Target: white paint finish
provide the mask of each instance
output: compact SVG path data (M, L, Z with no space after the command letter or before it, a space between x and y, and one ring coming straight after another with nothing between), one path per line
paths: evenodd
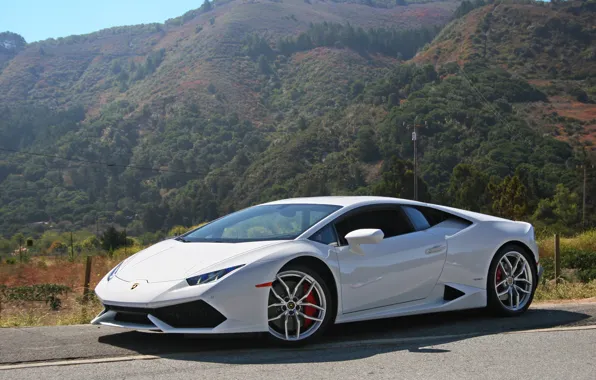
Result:
M346 235L345 238L350 244L376 244L381 242L384 237L384 233L379 229L360 229L351 232Z
M338 313L336 323L442 311L481 307L486 305L486 277L491 258L503 244L509 241L519 241L528 246L537 258L538 253L531 225L480 214L412 201L380 197L319 197L278 201L272 203L306 203L335 204L343 207L315 225L293 241L274 241L242 243L186 243L170 240L156 244L126 260L114 278L109 283L105 277L96 288L97 295L105 303L123 306L154 308L201 299L207 302L227 317L225 322L213 329L197 329L173 330L161 324L162 330L173 332L222 333L267 331L267 301L269 288L256 288L255 285L273 281L276 274L285 264L297 257L309 256L320 260L327 265L333 275L337 290ZM362 206L379 204L400 204L428 206L447 211L470 221L472 226L453 221L444 222L428 230L385 239L377 244L362 244L363 255L354 254L353 247L333 247L307 240L313 233L345 213ZM245 265L220 280L207 284L190 286L184 281L187 277L238 265ZM442 300L444 287L447 283L466 294L452 302ZM117 326L123 324L113 320L113 314L93 322ZM133 282L140 283L135 289L131 289Z
M361 245L364 255L353 254L351 246L337 248L341 271L343 314L361 310L379 307L425 298L431 292L439 277L445 260L446 250L442 250L427 255L426 250L445 245L444 238L422 231L388 238L377 244L365 244Z
M384 233L379 229L360 229L351 232L346 235L345 238L349 244L352 252L363 255L366 253L361 247L362 244L377 244L381 242L384 237Z
M463 291L467 294L452 301L443 301L444 284L437 284L426 298L408 302L355 312L342 314L337 317L336 323L343 323L370 320L412 315L413 315L478 308L486 306L486 293L484 289L462 286L463 285L453 286Z
M163 282L175 280L183 280L195 274L201 274L220 263L242 254L269 246L282 243L278 241L270 241L235 243L186 243L172 239L158 243L138 253L129 261L119 269L116 276L126 281L134 281L138 279L144 279L150 282Z

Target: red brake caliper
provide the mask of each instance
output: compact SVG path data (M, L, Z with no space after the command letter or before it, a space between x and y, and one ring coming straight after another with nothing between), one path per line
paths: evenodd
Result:
M304 307L304 312L307 316L314 317L317 311L318 310L313 307L308 306ZM316 306L317 302L316 299L312 291L308 294L308 295L305 300L306 303L315 304ZM313 321L305 318L304 321L304 327L307 328L313 323ZM307 292L309 288L309 284L304 284L303 288L305 293Z
M500 267L501 266L497 267L496 278L496 282L499 283L501 282L502 278L502 271Z

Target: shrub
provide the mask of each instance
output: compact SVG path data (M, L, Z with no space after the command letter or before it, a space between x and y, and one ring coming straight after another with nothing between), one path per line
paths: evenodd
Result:
M49 248L49 252L54 253L62 253L66 252L67 246L63 243L60 241L53 241Z
M190 230L186 227L178 225L179 226L175 226L171 229L170 230L168 234L170 236L178 236L183 234Z
M572 268L577 270L578 279L583 282L587 282L596 279L596 252L578 250L576 249L571 249L562 254L562 266L566 268Z
M71 289L67 286L54 284L40 284L38 285L26 286L8 287L4 285L0 285L0 302L7 301L43 301L50 306L51 310L58 310L61 306L61 300L58 296L68 293Z

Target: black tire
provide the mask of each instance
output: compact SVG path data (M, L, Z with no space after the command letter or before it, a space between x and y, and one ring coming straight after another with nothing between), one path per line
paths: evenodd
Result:
M299 340L287 340L277 337L270 332L267 334L269 341L278 346L291 348L292 347L297 347L312 343L318 339L324 334L328 327L335 319L337 301L335 295L331 292L330 287L322 276L315 270L306 266L298 264L296 265L290 263L281 270L277 275L294 271L303 273L313 278L320 286L325 298L326 306L325 314L320 325L317 330L307 337ZM272 301L277 302L270 289L269 302L268 306ZM277 285L277 279L272 287Z
M490 313L497 316L506 317L511 317L523 314L529 307L533 300L537 284L537 267L534 256L524 247L518 244L512 243L504 246L496 253L489 268L487 279L487 308ZM528 285L529 289L524 289L530 291L527 300L523 306L516 310L512 310L512 308L505 306L499 298L497 294L497 289L495 285L497 282L497 269L502 257L512 253L519 253L525 258L531 271L532 285Z

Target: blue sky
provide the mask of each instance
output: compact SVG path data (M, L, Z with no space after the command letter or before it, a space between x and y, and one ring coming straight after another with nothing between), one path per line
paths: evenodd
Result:
M0 32L9 31L17 33L23 36L28 43L49 38L63 37L75 34L85 34L109 27L144 23L163 22L167 19L179 16L189 10L199 8L204 0L49 0L3 0L0 15Z

